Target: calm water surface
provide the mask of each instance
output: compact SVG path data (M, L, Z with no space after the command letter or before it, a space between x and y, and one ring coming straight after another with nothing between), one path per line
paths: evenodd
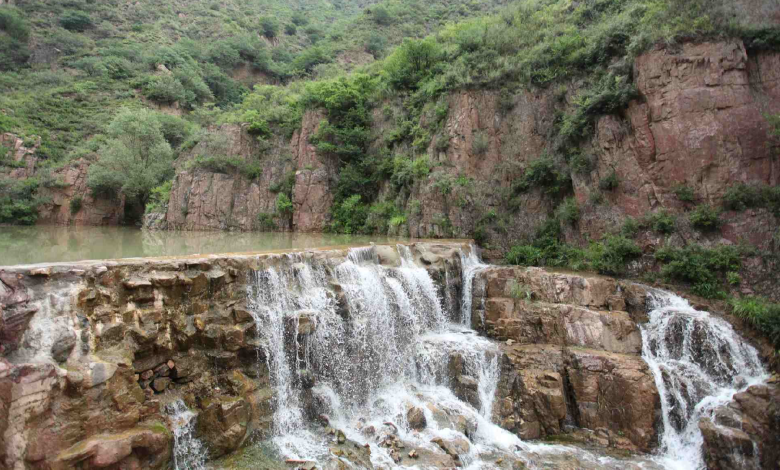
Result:
M276 250L288 250L364 244L403 241L403 239L380 236L355 236L331 234L211 232L163 231L150 231L127 227L81 227L35 226L28 227L0 226L0 266L7 265L119 258L187 255Z

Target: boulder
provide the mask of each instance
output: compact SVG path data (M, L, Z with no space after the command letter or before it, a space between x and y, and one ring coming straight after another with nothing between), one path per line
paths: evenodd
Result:
M407 412L406 418L410 428L419 431L423 430L427 426L427 422L424 411L418 407L411 407Z
M246 437L251 411L249 404L243 398L225 398L208 399L203 405L203 409L198 417L197 426L197 433L207 446L211 457L215 458L230 452L238 448Z

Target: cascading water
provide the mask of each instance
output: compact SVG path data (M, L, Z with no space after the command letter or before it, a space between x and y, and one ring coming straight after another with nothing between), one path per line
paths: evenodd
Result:
M473 285L474 279L479 271L487 267L487 265L483 264L475 248L472 246L467 254L461 251L462 279L462 287L461 314L460 323L467 326L471 326L472 299Z
M733 395L751 385L764 381L768 377L755 349L743 341L726 321L694 308L684 299L674 294L659 290L649 292L649 322L642 326L643 357L651 369L660 395L663 415L663 433L661 439L661 456L659 460L665 467L675 469L704 469L702 450L703 438L698 426L701 417L713 417L714 410L730 401Z
M173 458L174 470L205 470L205 449L201 441L195 437L194 433L195 421L196 416L186 405L181 399L176 399L165 407L172 425L174 437Z

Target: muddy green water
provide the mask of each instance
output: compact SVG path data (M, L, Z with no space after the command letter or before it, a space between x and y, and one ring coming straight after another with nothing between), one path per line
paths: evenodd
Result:
M330 234L211 232L150 231L127 227L81 227L35 226L28 227L0 226L0 266L53 262L65 262L86 260L164 256L174 256L278 250L292 250L314 248L323 248L346 245L363 245L371 242L386 243L406 240L381 236L355 236Z

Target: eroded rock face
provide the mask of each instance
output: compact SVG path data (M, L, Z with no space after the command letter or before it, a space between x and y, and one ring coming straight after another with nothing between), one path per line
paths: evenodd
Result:
M655 425L660 412L660 399L651 372L641 356L641 336L636 323L625 310L639 302L637 293L621 288L617 281L606 277L547 272L537 268L491 267L480 271L474 281L472 323L488 335L504 342L504 359L494 415L497 422L526 439L536 439L564 433L570 425L597 431L587 439L592 443L622 449L648 451L656 445L657 437ZM577 439L584 435L574 434Z
M775 469L780 459L780 389L776 376L770 383L763 385L755 385L742 392L735 395L732 402L716 410L714 421L704 417L698 424L704 438L703 454L708 468L713 470L747 468Z

